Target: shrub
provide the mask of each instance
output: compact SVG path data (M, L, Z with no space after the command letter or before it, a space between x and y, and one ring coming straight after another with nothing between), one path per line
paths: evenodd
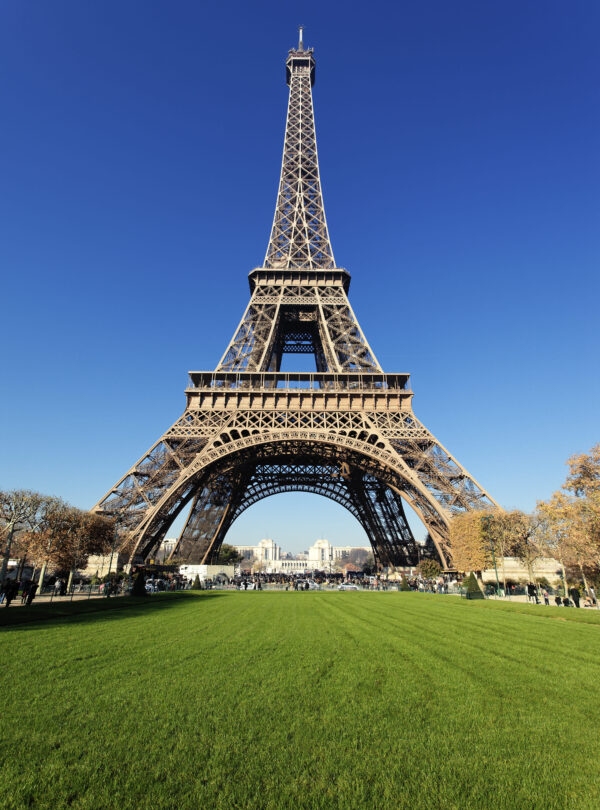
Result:
M140 570L137 573L134 578L132 590L131 592L132 596L146 596L145 579L144 572Z
M201 585L199 576L200 575L196 574L192 587L195 591L201 589Z
M410 591L411 589L406 579L406 577L404 573L403 572L401 576L400 591Z
M481 590L474 573L470 573L469 576L464 579L462 583L462 587L467 599L483 599L484 595Z

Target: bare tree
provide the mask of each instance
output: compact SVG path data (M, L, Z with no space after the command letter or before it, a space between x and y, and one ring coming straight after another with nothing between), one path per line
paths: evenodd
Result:
M0 583L4 582L12 545L15 534L18 530L35 525L37 518L43 507L50 499L42 494L28 490L14 490L10 491L0 491L0 527L6 538L0 575Z

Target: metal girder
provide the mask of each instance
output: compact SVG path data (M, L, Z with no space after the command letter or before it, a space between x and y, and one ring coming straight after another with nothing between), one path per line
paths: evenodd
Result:
M311 461L307 459L303 464L274 459L266 463L254 464L250 458L247 466L238 470L236 485L232 486L231 479L216 478L213 488L205 485L197 496L172 554L176 558L185 557L191 561L201 563L215 561L227 531L235 520L250 506L267 497L286 492L308 492L328 497L350 511L361 524L371 541L375 557L385 565L416 564L418 558L415 542L405 516L400 497L395 492L372 476L355 469L351 476L344 476L338 464L324 464L318 457Z

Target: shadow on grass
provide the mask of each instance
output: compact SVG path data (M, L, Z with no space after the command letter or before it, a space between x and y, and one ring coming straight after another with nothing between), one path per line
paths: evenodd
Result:
M0 609L0 629L10 628L27 630L44 628L73 621L82 622L93 622L105 618L115 619L143 615L180 605L184 602L212 599L222 595L219 591L207 593L187 591L180 592L156 594L143 597L122 597L100 598L62 603L58 602L34 604L28 607L22 606Z

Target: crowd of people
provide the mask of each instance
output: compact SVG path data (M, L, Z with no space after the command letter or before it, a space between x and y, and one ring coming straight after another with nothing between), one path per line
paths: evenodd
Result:
M10 607L11 603L18 597L19 592L21 592L21 605L31 605L36 595L38 587L38 583L32 580L27 580L22 583L16 579L6 579L0 593L0 604L5 604L6 607Z
M456 578L450 575L441 575L430 579L414 576L392 581L381 575L372 576L359 573L345 576L338 573L315 572L311 574L278 574L244 572L232 578L221 575L211 580L190 579L175 573L158 575L141 570L133 577L123 574L112 576L97 586L97 593L105 597L132 594L135 590L138 594L177 590L222 588L240 590L271 590L300 591L334 589L342 584L355 586L361 590L406 590L439 594L457 594L460 586ZM593 586L589 588L586 595L582 597L579 588L571 587L567 595L553 594L552 590L529 582L524 588L528 601L539 604L543 598L545 605L550 605L552 600L556 606L572 607L599 607ZM39 589L39 583L31 579L21 581L8 577L0 589L0 605L9 606L21 593L21 605L31 605ZM58 576L49 582L49 592L52 597L67 596L74 592L92 591L93 585L81 582L68 588L66 580ZM134 586L136 576L142 577L137 592ZM488 583L489 593L495 593L496 588Z
M342 583L356 586L359 590L384 591L401 589L402 580L391 580L384 576L357 574L349 576L334 573L314 572L310 574L251 574L247 573L231 578L221 575L211 580L201 581L199 588L206 589L217 587L240 590L275 590L298 591L320 589L335 589ZM444 594L457 592L457 582L454 578L441 576L436 579L411 578L405 580L407 589L424 592Z

